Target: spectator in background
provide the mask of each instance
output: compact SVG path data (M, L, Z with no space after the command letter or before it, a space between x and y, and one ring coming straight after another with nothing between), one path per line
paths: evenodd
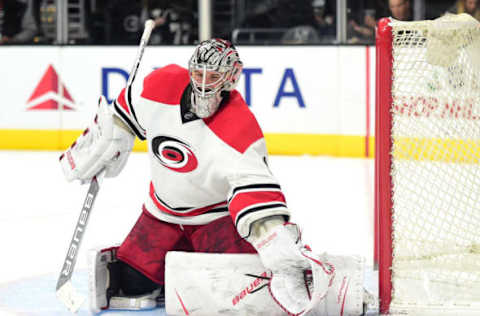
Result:
M480 21L480 10L479 1L477 0L457 0L455 4L448 10L448 12L456 14L464 13L468 13L476 19Z
M359 19L363 22L359 24L355 18L349 19L348 32L348 43L373 43L375 39L375 31L376 23L375 14L375 10L371 9L366 9L361 11Z
M316 24L313 12L312 0L260 0L250 0L246 2L251 8L247 11L242 27L249 28L269 29L273 31L277 30L280 38L276 37L274 41L280 41L281 43L294 44L314 43L318 42L318 36L315 27ZM272 40L272 37L267 40Z
M4 20L4 16L5 12L4 11L4 1L2 0L0 0L0 39L1 41L3 28Z
M143 31L143 25L141 20L142 4L139 0L109 0L105 6L106 22L106 42L109 44L137 44Z
M329 3L325 0L313 0L312 3L313 11L314 15L315 25L314 25L321 43L331 43L335 41L336 37L335 17L335 13L330 7Z
M298 0L294 1L288 0L282 0L278 2L277 9L277 13L272 17L276 18L273 21L275 27L284 27L291 28L299 26L311 26L315 25L315 21L313 11L312 0Z
M150 41L151 44L189 44L193 43L192 31L193 15L193 2L189 0L182 1L156 0L144 0L143 3L142 20L144 21L150 18L155 21L155 28L152 34Z
M39 32L39 28L36 19L35 20L33 9L34 5L33 0L0 0L0 44L26 44L33 43L34 38Z
M312 0L305 0L289 1L283 0L277 2L277 12L275 20L276 27L285 28L289 28L282 36L281 42L285 44L310 44L319 43L319 36L314 26L316 25L316 20L314 16L314 9L312 4Z
M391 16L395 19L402 21L413 21L413 16L412 7L410 1L411 0L389 0L389 7L391 14Z
M290 28L286 31L282 37L282 44L310 44L319 43L320 40L316 31L313 27L308 25L298 26Z
M250 0L253 7L250 12L247 13L243 27L252 28L292 28L298 26L308 25L311 26L315 25L313 13L312 0L265 0L261 1L255 0L256 1Z

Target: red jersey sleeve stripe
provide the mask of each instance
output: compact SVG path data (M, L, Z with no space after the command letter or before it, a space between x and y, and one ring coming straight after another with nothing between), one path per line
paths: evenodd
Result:
M284 196L282 192L278 191L254 191L252 192L247 192L237 193L229 203L229 209L231 216L235 219L240 212L245 209L258 205L268 203L273 203L278 204L278 202L286 205L286 201Z
M135 117L130 110L130 108L126 100L126 90L124 87L117 98L113 103L113 107L115 112L120 119L130 127L130 128L136 135L139 139L144 140L146 139L146 133L144 129L140 125L137 121Z
M130 115L130 112L125 99L125 88L123 88L118 96L116 101L119 106L129 115Z

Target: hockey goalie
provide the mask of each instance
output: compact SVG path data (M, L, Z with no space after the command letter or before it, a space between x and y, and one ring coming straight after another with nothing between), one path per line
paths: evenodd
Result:
M102 170L106 170L106 177L114 177L122 170L132 149L135 137L147 141L151 173L151 180L143 211L131 231L119 246L94 250L90 254L90 272L89 289L90 307L93 312L109 309L125 309L138 310L154 308L164 301L168 315L361 315L363 311L363 262L361 258L332 256L315 254L302 242L299 228L290 221L290 212L279 184L269 169L265 141L258 123L235 87L242 72L242 63L235 47L226 40L212 39L200 43L195 49L186 69L174 64L154 70L141 82L136 82L122 90L111 106L101 97L95 120L59 160L67 179L87 181Z

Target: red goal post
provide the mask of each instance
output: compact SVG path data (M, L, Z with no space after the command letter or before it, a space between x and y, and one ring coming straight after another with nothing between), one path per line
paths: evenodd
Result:
M391 247L392 243L391 236L391 210L392 206L391 197L390 161L391 143L390 133L381 131L391 131L391 124L390 109L392 102L391 88L392 82L392 29L389 25L391 19L385 18L380 20L377 27L376 50L376 76L375 149L375 209L376 219L375 230L376 234L375 238L376 246L375 244L376 258L378 260L379 274L379 286L380 310L383 312L388 311L389 302L391 301L391 273L390 269L386 268L392 266Z
M376 38L376 112L375 157L375 259L378 259L380 311L381 315L480 315L480 27L478 22L467 14L445 16L432 21L401 22L385 18L379 21Z

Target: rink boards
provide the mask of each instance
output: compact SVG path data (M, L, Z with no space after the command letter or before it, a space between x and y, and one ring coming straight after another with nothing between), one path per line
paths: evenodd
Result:
M256 116L265 133L268 148L271 154L305 154L359 157L372 156L373 151L374 85L374 50L367 46L287 46L267 47L239 46L239 52L245 65L238 89ZM4 58L0 59L2 98L0 109L0 149L33 149L60 150L70 145L93 117L99 95L105 95L109 101L113 100L125 84L136 54L136 46L40 47L6 47L2 49ZM147 49L137 78L141 78L153 69L172 63L186 66L193 46L173 47L152 46ZM144 151L147 144L137 143L135 150Z

